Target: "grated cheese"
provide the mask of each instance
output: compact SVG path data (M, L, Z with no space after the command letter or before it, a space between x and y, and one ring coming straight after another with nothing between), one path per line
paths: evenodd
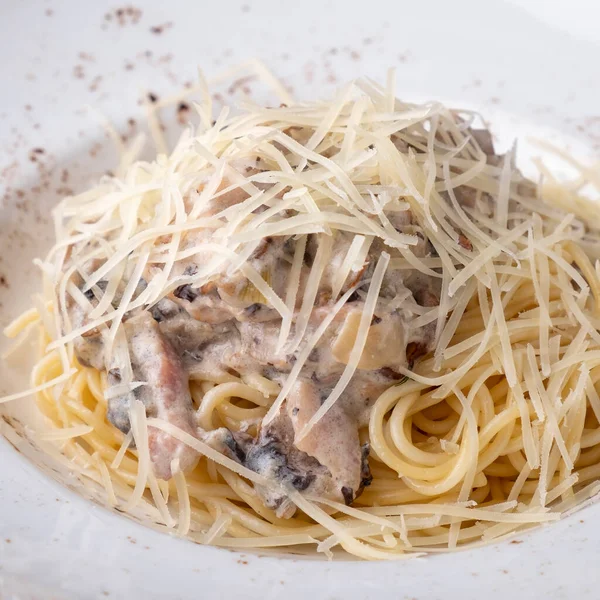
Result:
M108 127L122 155L117 178L104 178L94 189L64 200L53 212L56 242L44 261L35 261L43 276L44 295L34 298L34 307L4 331L22 341L37 327L44 357L32 374L32 389L0 399L1 404L33 393L57 426L40 439L58 442L66 461L112 505L127 511L150 511L155 522L205 543L240 548L313 544L329 556L335 545L363 558L403 558L421 548L434 551L478 545L556 518L597 493L597 484L587 485L591 472L577 466L599 439L587 418L592 412L600 422L600 397L595 387L600 359L600 243L594 226L595 208L579 194L584 184L600 185L596 171L557 151L581 175L567 185L559 183L545 167L542 185L554 207L530 195L515 164L516 145L498 163L490 164L472 126L477 115L432 103L417 107L394 98L395 74L390 70L385 87L371 81L349 82L331 101L291 105L290 93L262 64L252 60L233 73L256 75L268 83L288 106L262 109L243 99L241 115L225 107L213 122L213 104L207 80L200 73L195 106L202 125L186 129L169 155L157 111L189 93L146 106L151 132L160 154L153 163L139 160L141 136L126 148ZM293 365L282 385L258 374L220 375L191 384L199 423L208 431L221 424L241 433L265 425L278 414L312 352L354 293L364 304L345 368L328 396L294 440L299 443L342 397L358 371L381 293L403 284L388 306L411 313L407 337L418 327L431 328L434 352L412 368L397 368L413 380L393 386L376 399L369 423L375 481L364 493L365 506L355 507L289 490L212 448L208 443L164 420L149 417L132 392L145 382L135 381L122 321L130 311L150 308L183 285L203 286L222 277L243 278L281 319L276 351ZM171 488L152 474L147 427L157 428L201 453L199 469L185 475L174 461ZM73 344L82 333L102 336L108 364L121 371L122 382L105 390L98 374L77 365ZM288 277L284 284L257 268L253 258L264 237L296 238ZM129 395L131 432L113 437L104 417L108 399ZM274 489L305 514L288 525L258 501L259 487ZM405 283L416 277L430 278L441 292L438 306L419 306ZM318 249L310 267L303 260L313 244ZM226 391L245 404L220 403ZM73 318L75 306L86 318ZM237 419L250 410L252 419Z
M130 415L131 429L138 455L138 470L134 489L130 497L125 506L125 510L131 510L137 506L143 496L151 470L150 457L149 453L147 421L145 407L141 401L135 400L130 406Z

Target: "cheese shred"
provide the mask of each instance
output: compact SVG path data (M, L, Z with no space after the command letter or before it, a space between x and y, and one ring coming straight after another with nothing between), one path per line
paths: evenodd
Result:
M473 548L560 518L593 499L600 487L600 252L597 206L580 195L586 185L600 191L599 173L561 150L541 145L580 173L576 181L561 183L542 165L545 180L537 187L517 169L516 145L503 155L494 152L489 131L474 129L475 116L434 103L418 106L395 99L393 71L384 87L372 81L349 82L332 100L295 104L287 88L262 63L251 61L223 77L259 78L284 102L273 108L256 107L246 98L239 113L225 107L213 121L213 101L203 74L196 87L146 107L159 156L152 162L137 160L141 139L128 148L112 133L123 155L118 178L106 177L89 191L64 199L54 211L56 243L45 259L36 261L43 277L43 294L3 332L21 348L36 335L41 356L32 371L31 389L0 398L0 405L34 396L50 427L32 436L71 468L87 493L97 493L104 503L201 543L234 548L314 548L330 557L339 550L364 559L405 559L423 553ZM145 310L159 310L165 297L180 304L203 294L210 299L209 312L224 298L244 310L268 309L278 324L271 363L251 374L216 368L192 374L190 386L196 421L187 430L165 410L143 404L147 382L138 379L124 324ZM320 401L292 437L317 464L321 454L311 443L346 415L348 398L369 371L380 386L362 386L355 435L364 445L361 484L321 495L306 490L284 455L277 475L251 464L233 440L257 439L287 415L288 401L299 382L308 382L307 365L316 364L325 341L338 362L336 377L323 383L312 373ZM190 96L201 123L187 129L169 155L158 112ZM80 340L101 340L106 374L77 360ZM116 398L127 397L130 432L123 434L107 418L107 406ZM154 463L158 441L181 449L162 481ZM340 444L331 463L318 465L334 481L344 450ZM381 324L382 305L396 319L393 331ZM184 467L184 449L197 457L193 465ZM228 429L231 437L225 447L214 442ZM258 259L275 248L278 254L273 262ZM378 356L393 354L393 369ZM271 493L278 502L261 502Z

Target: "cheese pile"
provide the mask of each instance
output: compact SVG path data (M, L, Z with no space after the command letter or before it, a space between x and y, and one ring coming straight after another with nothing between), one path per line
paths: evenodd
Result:
M6 401L61 385L73 375L73 340L91 331L102 330L107 354L129 361L121 323L130 310L151 307L182 284L199 287L224 274L242 273L281 318L278 350L297 359L266 417L266 422L278 412L313 348L357 287L341 294L345 281L360 272L375 240L384 245L363 297L365 304L347 366L331 393L298 437L302 439L342 395L360 361L385 274L392 270L415 270L442 283L440 306L428 307L418 317L419 326L435 322L435 352L414 370L400 369L410 379L406 391L433 388L436 399L455 394L465 405L457 435L468 428L469 410L458 384L489 352L493 365L479 375L502 373L507 379L521 427L526 467L516 482L522 486L531 470L547 468L554 443L569 474L580 449L560 431L566 414L587 397L600 422L600 400L589 375L600 344L600 236L591 226L596 208L577 193L581 178L570 187L547 178L538 189L515 168L515 148L500 157L490 153L474 133L477 114L449 109L436 102L416 106L397 100L392 76L385 87L365 80L348 83L331 101L289 104L268 108L245 102L239 115L224 108L214 121L207 86L200 85L203 101L195 105L201 126L187 128L170 154L160 153L153 162L135 160L139 144L124 152L118 175L79 195L66 198L54 209L56 244L38 265L44 274L44 301L33 311L52 338L45 351L59 353L63 373L29 391L2 399ZM294 236L296 244L285 294L278 296L265 278L247 262L265 237ZM336 230L355 235L334 279L331 309L315 331L305 335ZM264 478L219 454L202 442L156 419L147 419L138 402L132 409L133 437L144 440L147 426L162 428L220 464L259 485L270 485ZM290 499L333 534L359 556L361 543L316 505L326 499L308 499L290 490ZM532 281L536 308L510 321L505 314L524 276ZM484 329L457 341L461 320L476 300L481 308ZM140 449L138 479L128 507L140 501L150 474L146 449ZM319 249L301 290L300 271L309 235L318 236ZM234 191L244 192L241 203L206 213L209 204ZM555 399L577 366L577 383L558 407ZM123 392L143 384L133 380L131 364L122 364ZM83 325L73 326L68 308L73 301L88 315ZM414 226L398 231L392 224L395 215L409 211ZM193 275L176 269L177 262L204 256ZM551 518L543 502L540 510L527 509L524 523ZM514 346L520 330L535 331L535 346ZM580 330L568 347L561 346L559 331L566 327ZM434 249L426 258L412 253L422 235ZM375 509L360 514L376 529L383 523ZM581 167L582 178L600 186L597 175ZM522 518L498 512L494 518L500 523ZM360 511L328 502L352 518ZM459 191L468 189L473 201L462 203ZM565 490L577 483L574 475L565 479ZM122 458L132 438L128 435L119 453ZM201 230L211 234L190 243ZM459 440L443 440L450 449ZM175 482L185 492L185 478ZM189 506L181 519L189 523ZM156 119L151 115L150 123L156 134ZM390 517L393 506L380 511Z

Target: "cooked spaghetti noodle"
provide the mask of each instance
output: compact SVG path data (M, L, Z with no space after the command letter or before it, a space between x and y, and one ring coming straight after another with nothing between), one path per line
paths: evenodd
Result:
M204 126L185 134L170 157L129 165L122 180L107 180L81 196L65 199L56 212L57 244L43 263L45 298L6 329L9 338L37 328L41 358L31 374L38 405L53 427L41 439L58 446L80 478L94 482L104 502L125 512L141 508L151 520L198 542L233 548L317 549L328 554L337 547L364 559L397 558L484 544L561 517L600 491L600 267L600 236L592 221L594 208L571 187L552 181L537 189L516 170L511 153L499 158L472 125L472 116L436 105L410 106L395 99L391 90L362 82L343 89L336 101L270 109L251 107L241 116L222 115L211 125L209 104L198 107ZM149 380L136 380L135 315L183 289L177 301L196 301L190 293L225 273L243 272L243 311L258 304L275 316L277 350L289 364L262 370L205 365L190 371L189 386L195 426L190 428L145 402ZM327 339L341 368L310 416L294 425L294 444L329 483L315 487L320 475L279 479L249 458L265 429L278 420L322 339ZM320 450L318 433L336 408L343 407L365 373L388 374L392 367L379 356L384 345L395 351L390 383L377 386L365 419L356 418L357 444L367 448L370 475L341 499L328 486L338 464ZM380 321L402 309L418 291L395 288L391 312L382 309L393 274L417 273L437 283L436 302L411 303L410 325L425 349L410 360L410 341L395 349L395 340L373 332ZM249 262L265 239L278 236L295 241L285 282L278 288L275 273ZM84 366L77 340L102 334L105 366ZM180 446L163 465L157 457L157 442ZM330 261L336 262L326 299L317 299ZM113 402L127 398L127 427L121 427ZM339 261L332 249L343 234L352 236ZM318 247L301 276L310 235ZM553 206L571 197L577 216ZM213 207L212 201L243 190L236 200ZM210 238L190 241L190 232L209 228ZM199 271L185 261L203 251ZM396 215L410 213L410 225L400 227ZM163 309L152 328L170 323ZM348 308L354 300L362 304L354 317ZM425 239L427 252L413 250ZM86 307L84 319L72 307Z

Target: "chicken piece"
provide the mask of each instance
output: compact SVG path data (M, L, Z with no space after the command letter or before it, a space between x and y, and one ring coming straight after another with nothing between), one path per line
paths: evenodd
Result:
M124 323L134 378L146 383L130 394L109 399L107 416L110 422L126 433L130 429L129 410L132 395L143 402L147 415L164 420L195 436L196 432L192 402L188 386L188 375L173 346L161 332L158 324L148 312L144 312ZM187 471L194 467L198 459L197 452L166 433L149 426L148 431L150 456L155 474L159 479L169 480L172 476L172 461L178 459L181 471ZM109 383L114 385L120 381L120 373L115 369L109 369Z
M349 504L356 498L358 490L362 488L362 453L358 436L358 426L356 420L344 410L342 399L334 404L326 414L317 422L303 439L298 441L296 437L318 410L329 393L328 389L318 388L310 381L297 380L292 388L286 402L286 410L294 431L294 447L314 458L327 469L331 480L318 482L316 486L325 496L343 500Z
M170 341L181 360L185 369L189 374L191 379L209 379L219 373L227 373L231 361L230 356L238 351L240 344L240 336L237 328L232 320L217 324L211 324L196 320L177 304L167 299L163 299L152 309L152 315L159 324L161 332Z
M88 335L80 336L74 340L74 347L75 355L79 363L86 367L91 367L100 370L104 368L104 345L101 333L95 330Z
M291 487L298 491L313 495L330 498L350 504L371 481L368 459L368 445L361 447L359 443L356 419L345 413L340 404L336 404L321 420L301 442L296 441L297 434L317 410L323 395L312 382L298 381L293 388L286 402L276 417L262 428L256 440L241 432L233 433L223 428L204 434L204 440L213 447L274 483L273 487L255 486L266 506L277 511L278 517L289 518L294 514L295 508L287 498L286 489Z
M295 507L288 498L286 490L291 487L300 492L317 496L330 498L350 504L372 480L368 464L368 444L359 449L359 468L352 478L359 480L356 489L340 484L348 481L336 481L328 469L315 458L299 449L294 443L294 432L292 423L288 416L283 412L261 430L259 437L255 440L242 433L233 433L224 428L206 434L205 441L219 451L273 482L273 486L254 486L266 507L274 509L280 518L290 518L295 512Z

